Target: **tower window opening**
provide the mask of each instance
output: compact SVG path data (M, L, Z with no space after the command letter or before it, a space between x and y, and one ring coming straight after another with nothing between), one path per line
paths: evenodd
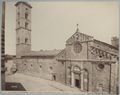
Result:
M29 42L28 41L27 37L26 39L25 37L25 43Z
M28 19L28 13L25 13L25 19Z
M25 28L28 28L28 24L29 23L25 22Z

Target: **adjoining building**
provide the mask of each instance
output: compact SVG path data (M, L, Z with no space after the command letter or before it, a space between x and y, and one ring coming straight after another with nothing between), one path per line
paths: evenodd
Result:
M31 51L31 12L32 6L29 4L25 2L18 2L15 4L16 8L16 63L18 72L19 72L33 76L53 80L64 84L73 87L77 87L81 90L79 91L92 92L99 92L112 93L116 93L118 71L117 73L118 67L118 48L114 46L98 40L94 39L94 37L87 35L83 33L79 32L79 28L77 27L76 31L66 42L66 47L62 50L47 50L35 51Z

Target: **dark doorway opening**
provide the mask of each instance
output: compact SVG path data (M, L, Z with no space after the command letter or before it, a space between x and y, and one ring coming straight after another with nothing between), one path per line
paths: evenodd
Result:
M53 80L57 81L56 80L56 76L54 75L53 75Z
M80 88L80 81L77 79L75 79L75 86L78 88Z

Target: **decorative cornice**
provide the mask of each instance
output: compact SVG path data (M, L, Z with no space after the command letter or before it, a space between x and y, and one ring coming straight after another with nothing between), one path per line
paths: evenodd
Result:
M26 2L22 1L20 1L16 3L15 6L17 6L22 3L23 4L24 4L30 8L32 8L32 6Z
M22 28L26 30L31 31L31 29L27 29L23 27L20 27L15 30L18 30Z

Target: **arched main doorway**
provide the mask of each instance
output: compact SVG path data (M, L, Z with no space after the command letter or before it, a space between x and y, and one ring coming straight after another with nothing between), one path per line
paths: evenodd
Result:
M71 85L74 87L81 88L81 71L80 67L76 66L75 65L72 69L71 79L72 77L71 81Z
M81 74L76 72L74 72L74 77L75 87L80 88L81 88Z
M86 69L82 69L82 71L79 66L74 66L73 68L72 66L71 80L71 86L79 88L80 90L87 91L89 90L89 74L87 70Z

